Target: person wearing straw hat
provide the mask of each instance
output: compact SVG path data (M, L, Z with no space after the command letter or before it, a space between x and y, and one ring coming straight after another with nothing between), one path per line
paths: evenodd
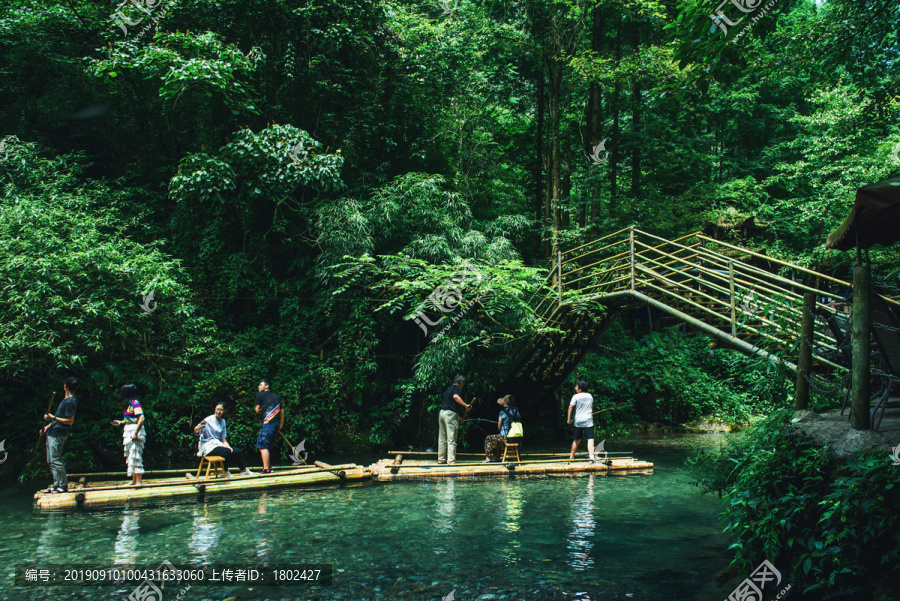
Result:
M499 462L504 449L509 432L514 422L521 422L521 416L516 406L516 402L513 395L507 395L497 400L497 402L501 407L497 424L499 434L487 436L485 440L485 453L486 457L483 463L495 462ZM509 441L520 443L521 437L513 437Z
M257 442L257 446L262 457L263 469L258 473L263 474L272 473L271 465L270 450L274 443L277 433L282 429L284 421L284 411L282 410L279 397L270 391L271 381L265 378L260 380L256 402L255 411L263 416L263 420Z
M66 441L76 413L78 400L74 393L78 390L79 384L78 380L72 376L65 380L63 387L64 398L58 406L55 414L45 414L43 419L52 421L42 428L41 432L46 433L47 460L54 482L45 492L55 494L68 492L68 481L64 462L62 458L63 447Z

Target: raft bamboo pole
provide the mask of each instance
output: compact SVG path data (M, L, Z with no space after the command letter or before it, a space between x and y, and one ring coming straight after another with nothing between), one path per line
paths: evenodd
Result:
M127 487L128 491L122 489L99 491L89 489L58 494L43 495L36 500L39 508L73 507L80 504L87 506L98 505L106 505L129 501L152 499L172 499L182 497L204 497L230 491L251 491L293 486L303 486L345 481L334 474L324 472L279 475L273 479L255 478L247 478L235 482L233 478L216 481L197 481L196 485L186 481L183 485L163 487L155 490L151 487ZM358 466L346 474L346 479L351 480L371 479L373 475L370 469Z
M542 464L587 464L595 461L604 466L607 459L598 459L594 460L586 459L563 460L553 459L548 460L517 461L497 462L491 462L487 463L481 462L456 463L452 464L414 464L390 465L380 464L385 468L389 468L391 471L403 469L419 469L436 470L467 468L471 468L489 466L508 466ZM629 463L639 461L631 457L622 457L607 460L614 462Z
M177 468L162 470L149 470L144 472L144 477L150 476L175 475L181 474L192 471L196 471L196 468L184 467L186 468ZM94 477L101 476L103 477L128 476L127 472L100 472L86 473L68 474L68 478L71 479L82 477ZM296 469L296 466L274 466L270 469L277 470L289 470Z
M640 473L651 474L655 464L648 462L636 461L623 464L608 466L601 464L589 464L578 466L557 464L545 465L526 465L516 469L504 469L505 465L491 464L483 464L479 467L467 470L421 471L416 472L410 471L394 473L385 472L375 475L380 481L425 479L431 477L503 476L523 476L545 474L609 474L615 472Z
M144 478L144 482L151 484L170 483L200 482L207 481L204 477L197 478L191 470L184 470L178 473L181 473L188 478L163 478L156 480ZM81 483L80 479L76 486L86 486L93 489L105 486L118 486L117 481L97 481ZM320 468L304 465L288 471L283 470L279 475L320 471ZM230 476L233 477L268 477L276 474L262 474L256 473L251 476L246 476L239 474ZM222 479L217 476L212 476L207 480Z
M390 456L399 454L405 457L410 456L432 455L436 456L438 452L432 452L422 451L418 452L412 451L389 451ZM540 456L567 457L569 453L522 453L522 457ZM456 457L484 457L484 453L456 453ZM611 455L633 455L632 451L622 452L607 452ZM576 455L586 455L586 453L580 452ZM602 451L602 453L607 453L606 451Z
M302 475L330 471L311 466L297 469L286 473L276 474L261 474L232 476L228 478L222 477L208 478L174 479L163 482L144 484L139 486L125 485L93 486L86 486L82 488L73 489L69 491L77 493L116 490L134 490L148 488L157 488L189 485L195 487L202 484L218 484L233 481L248 481L252 479L267 479ZM355 469L361 467L353 463L334 467L331 469ZM39 493L42 497L45 494Z

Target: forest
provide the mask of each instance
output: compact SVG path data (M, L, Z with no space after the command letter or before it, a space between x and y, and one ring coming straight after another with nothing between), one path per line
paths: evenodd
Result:
M900 6L897 1L732 0L717 7L709 0L526 0L522 2L367 0L134 0L117 5L83 0L8 0L0 9L0 273L0 413L12 463L24 464L49 397L72 374L82 381L79 431L65 450L77 467L101 467L119 461L119 441L107 422L116 416L118 388L134 381L148 414L148 462L182 461L192 453L191 425L222 399L232 402L232 438L249 445L256 433L253 400L259 378L270 378L287 411L285 431L314 450L345 453L434 446L439 397L455 374L466 374L476 397L496 395L516 343L546 328L529 304L559 252L628 226L672 239L694 231L844 278L855 257L823 248L824 237L846 216L856 188L900 171L898 108ZM706 416L740 424L790 403L791 380L769 374L770 366L730 351L711 353L706 337L679 327L656 331L632 318L615 322L571 376L591 381L602 405L630 404L601 418L608 433L651 422L671 425ZM423 302L464 263L479 274L477 303L439 337L416 322ZM525 412L550 441L565 422L558 400L545 399ZM871 254L874 279L891 291L898 283L898 248L874 248ZM824 392L814 402L834 404Z

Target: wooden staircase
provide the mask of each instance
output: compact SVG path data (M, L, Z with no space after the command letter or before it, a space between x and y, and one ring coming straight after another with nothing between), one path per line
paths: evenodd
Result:
M531 304L546 328L523 346L506 379L506 389L526 390L540 397L552 394L564 381L620 311L644 304L689 324L733 348L780 363L795 371L802 319L806 310L835 312L828 301L848 296L853 285L814 271L695 233L671 241L630 227L560 253L544 284L556 294L535 295ZM822 369L847 371L847 367L832 360L839 354L833 333L823 324L814 331L814 362ZM803 295L809 292L816 294L813 307L804 307Z

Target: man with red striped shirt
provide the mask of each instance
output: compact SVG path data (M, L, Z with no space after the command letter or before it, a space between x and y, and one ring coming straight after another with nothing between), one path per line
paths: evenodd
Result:
M259 384L256 399L255 411L263 416L262 426L256 442L262 458L263 469L258 473L263 474L272 473L270 454L270 449L274 444L275 438L283 426L285 412L281 409L279 397L270 391L271 385L269 379L262 379Z

